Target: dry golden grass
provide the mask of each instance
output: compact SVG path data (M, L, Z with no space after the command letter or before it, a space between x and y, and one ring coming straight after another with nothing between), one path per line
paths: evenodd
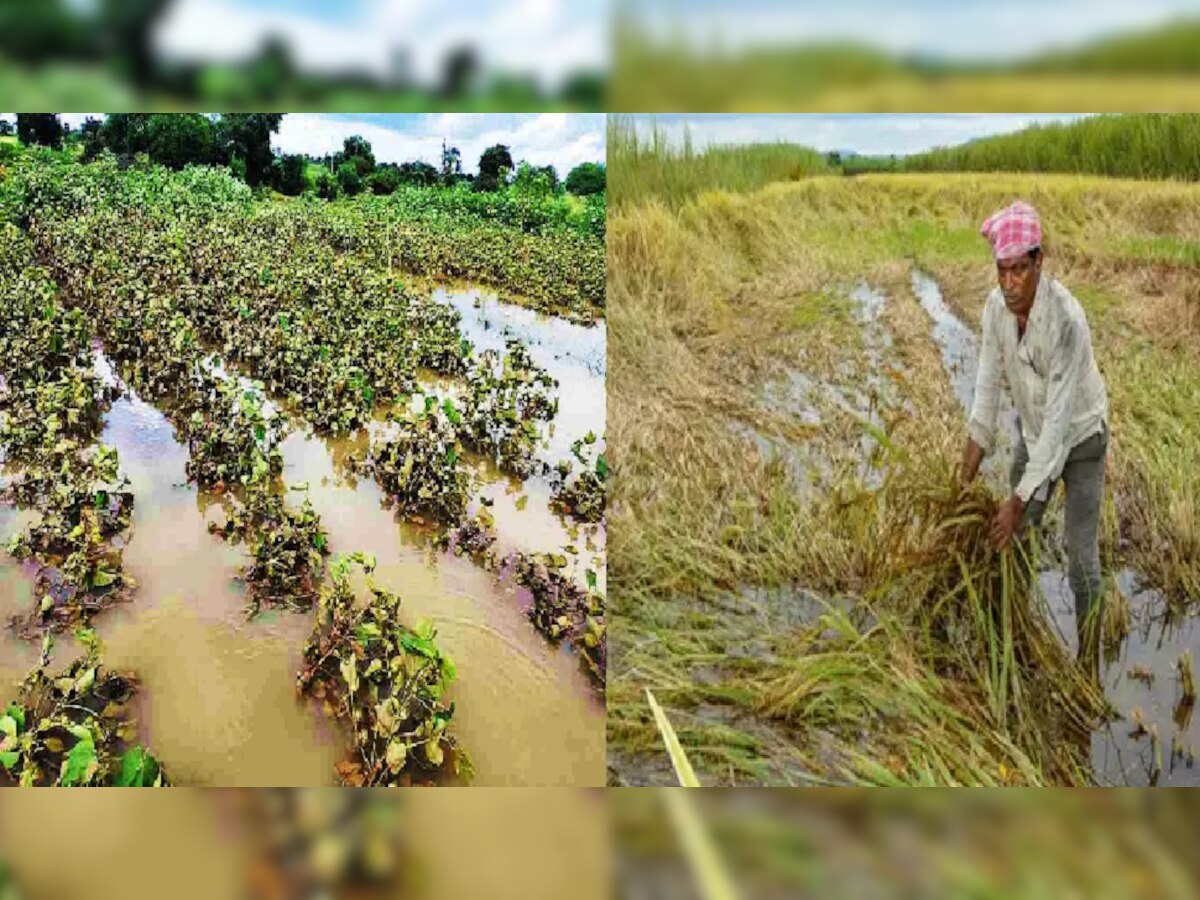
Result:
M615 605L609 687L609 738L619 778L636 781L654 778L638 761L656 753L658 738L642 695L651 686L705 783L819 781L1025 783L1086 781L1078 759L1052 738L1097 713L1097 698L1078 684L1069 701L1000 694L997 671L960 672L965 656L911 632L939 621L914 605L976 585L975 556L956 585L937 565L904 567L905 554L928 553L934 529L916 533L910 524L915 496L940 496L944 511L955 508L952 471L965 433L965 417L951 395L928 321L907 284L914 264L938 278L948 303L976 328L993 270L977 222L1018 196L1038 206L1050 237L1049 268L1086 304L1112 403L1114 509L1109 507L1104 551L1115 564L1117 525L1128 542L1121 557L1176 599L1200 595L1200 549L1194 545L1197 494L1189 475L1200 463L1200 367L1195 292L1186 263L1170 256L1200 232L1200 186L1057 176L908 176L809 179L744 194L707 193L673 211L655 201L628 205L609 217L610 439L615 476L609 565ZM885 703L884 695L923 714L808 720L791 666L833 664L865 650L874 664L821 689L844 692L838 702ZM842 645L830 647L796 623L796 602L752 595L748 587L801 585L848 609ZM875 345L846 293L863 279L888 294L881 320L892 346ZM1071 662L1056 654L1034 592L1021 594L1035 646L1058 677L1073 679ZM766 399L797 372L817 387L805 401L812 417ZM975 616L971 640L991 652L1013 628L986 630L987 619ZM885 373L880 397L864 398L863 381L872 371ZM903 767L888 765L888 747L913 751ZM883 486L863 483L874 471Z

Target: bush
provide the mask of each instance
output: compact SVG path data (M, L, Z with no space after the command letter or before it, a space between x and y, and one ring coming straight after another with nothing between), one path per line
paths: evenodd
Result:
M298 196L304 191L305 183L306 159L301 155L284 155L276 160L273 169L273 186L281 193L288 196Z
M354 163L345 161L337 170L337 182L342 194L349 196L355 196L361 192L363 187L363 181Z
M565 185L567 191L578 196L586 196L606 192L606 168L604 164L586 162L578 165L568 174Z
M400 185L400 173L394 167L380 168L367 179L367 185L375 195L389 195L394 193Z
M315 189L318 197L325 200L335 200L339 196L340 190L338 181L328 171L322 170L315 180Z

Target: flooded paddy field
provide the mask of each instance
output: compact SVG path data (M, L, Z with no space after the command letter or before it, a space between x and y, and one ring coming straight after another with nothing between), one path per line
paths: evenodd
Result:
M145 772L181 785L287 785L445 783L500 785L599 784L604 756L605 426L605 323L570 322L498 299L492 287L414 287L349 250L290 247L294 222L281 213L224 209L240 236L223 238L210 217L146 215L139 233L112 231L116 209L73 221L48 215L27 232L5 224L5 313L0 416L7 459L0 534L9 550L0 566L0 694L57 736L4 761L13 780L103 782ZM93 682L109 686L106 673L125 673L120 703L93 709ZM82 760L79 770L58 767L59 755ZM242 239L252 231L262 240L249 252Z
M652 690L705 784L1016 784L1199 785L1191 667L1200 647L1194 625L1200 568L1195 491L1185 473L1200 460L1200 423L1188 408L1200 387L1195 284L1187 269L1148 248L1168 246L1194 226L1194 187L1047 176L937 176L812 178L743 195L709 194L669 212L653 205L625 207L610 223L610 261L612 444L622 469L612 546L617 604L609 694L610 784L664 784L676 781L644 695ZM1097 686L1075 661L1076 625L1066 571L1061 490L1042 527L1018 548L997 556L983 540L992 508L1006 493L1016 423L1011 404L1001 410L1001 442L970 489L956 480L978 359L979 318L995 272L977 223L1016 195L1036 205L1052 242L1045 275L1061 280L1084 306L1110 399L1110 456L1100 544L1106 581L1103 664ZM683 422L668 442L640 424L643 420ZM712 260L696 272L679 265L682 259ZM653 253L642 242L650 231L659 236Z

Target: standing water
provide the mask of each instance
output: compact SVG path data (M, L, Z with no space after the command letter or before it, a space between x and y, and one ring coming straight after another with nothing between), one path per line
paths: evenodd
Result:
M221 516L220 500L186 483L187 451L162 413L127 390L107 414L101 441L115 447L136 498L124 555L124 569L138 584L131 603L104 612L95 621L109 667L137 671L141 684L134 706L141 742L149 746L177 784L264 785L334 784L333 764L346 755L341 729L296 698L295 680L314 614L270 611L246 621L247 599L236 576L247 552L208 533L208 521ZM293 431L282 445L287 483L303 487L321 517L334 553L364 550L377 556L376 582L403 598L402 615L409 626L422 618L434 621L440 646L455 660L459 675L447 694L457 707L452 727L475 763L477 785L600 785L604 777L604 710L572 655L545 642L522 612L522 592L471 561L431 549L428 531L396 519L374 481L345 479L337 462L347 444ZM570 443L591 430L600 438L604 428L604 329L583 329L477 294L442 294L464 313L463 331L479 349L502 345L505 327L528 344L535 359L559 381L560 411L541 457L548 464L570 455ZM513 480L480 462L485 494L492 494L500 542L517 549L561 552L564 545L576 542L575 569L594 568L603 587L603 526L576 526L549 511L549 482L543 477ZM0 700L6 700L37 660L39 643L19 640L7 629L0 638ZM0 561L0 611L7 619L28 612L33 601L29 575L8 557ZM0 538L16 532L35 514L0 508ZM57 639L51 668L65 665L77 649L65 634ZM99 355L97 370L113 379L111 366ZM298 505L305 495L297 490L288 495Z

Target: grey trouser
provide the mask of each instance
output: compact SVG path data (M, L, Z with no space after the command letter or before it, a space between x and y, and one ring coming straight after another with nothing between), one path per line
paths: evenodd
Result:
M1099 548L1099 525L1105 478L1105 461L1109 432L1106 423L1101 431L1082 441L1070 450L1061 476L1066 494L1066 535L1068 558L1068 581L1074 598L1080 657L1096 650L1102 613L1102 578ZM1057 485L1052 482L1043 501L1031 496L1022 518L1021 526L1040 524L1048 502ZM1010 473L1010 486L1015 491L1028 463L1027 448L1022 437L1018 443Z

